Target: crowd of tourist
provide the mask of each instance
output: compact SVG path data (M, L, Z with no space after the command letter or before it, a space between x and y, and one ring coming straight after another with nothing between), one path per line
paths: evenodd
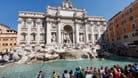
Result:
M62 77L60 77L59 73L57 71L53 71L53 78L138 78L138 64L132 64L134 65L129 64L124 67L122 67L118 65L113 65L115 66L108 68L110 67L102 67L98 68L94 67L88 67L84 68L78 67L74 70L76 71L70 70L71 71L66 70L65 69L62 75Z

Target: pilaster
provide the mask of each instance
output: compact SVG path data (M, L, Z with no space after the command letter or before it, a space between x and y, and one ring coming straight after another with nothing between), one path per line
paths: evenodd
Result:
M88 25L87 21L85 21L85 43L88 43L88 29L89 23Z
M95 35L94 31L94 27L95 27L93 24L92 29L92 43L95 44L95 36L93 35Z
M26 22L26 26L29 26L27 27L28 29L28 33L26 39L27 37L27 45L30 45L31 39L30 41L31 37L30 39L31 35L30 37L31 31L32 24L31 19L28 19ZM29 24L31 25L28 25Z
M36 23L37 23L37 45L41 44L40 43L40 31L41 33L40 28L41 25L40 24L41 20L39 18Z
M18 27L17 40L17 46L20 46L21 39L21 35L20 35L22 31L21 32L21 28L23 25L22 21L23 23L23 19L22 18L18 18Z
M77 20L75 20L75 36L76 36L75 40L76 44L79 44L79 24Z

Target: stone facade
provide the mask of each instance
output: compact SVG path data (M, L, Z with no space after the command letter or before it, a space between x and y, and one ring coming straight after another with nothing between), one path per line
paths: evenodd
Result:
M16 47L16 43L17 33L16 31L11 29L7 26L2 24L0 24L0 53L3 52L7 52L12 50Z
M68 0L64 0L61 6L59 7L54 7L48 6L47 9L47 13L31 12L19 12L18 25L18 31L17 46L20 47L24 47L33 50L37 50L41 48L42 47L50 47L55 48L67 46L70 47L75 47L89 45L95 45L99 42L101 42L101 37L104 32L106 29L106 23L104 17L94 16L87 16L87 11L84 9L78 9L73 7L72 3Z

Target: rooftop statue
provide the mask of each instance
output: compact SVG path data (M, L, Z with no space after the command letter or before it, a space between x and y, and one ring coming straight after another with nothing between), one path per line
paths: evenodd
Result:
M62 4L62 8L65 9L72 9L73 8L72 4L70 0L64 0L64 2Z

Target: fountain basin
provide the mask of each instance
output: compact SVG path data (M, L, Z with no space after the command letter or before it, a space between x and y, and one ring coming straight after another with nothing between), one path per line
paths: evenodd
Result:
M51 78L53 70L55 70L59 72L60 74L61 75L66 68L68 71L73 70L75 70L76 67L81 66L82 68L86 68L87 66L91 67L92 66L96 67L105 66L111 67L112 66L115 64L120 64L118 65L125 66L127 64L129 64L138 63L138 59L127 58L115 56L116 57L111 56L113 57L110 57L106 59L95 59L87 60L89 59L85 60L87 59L77 60L61 60L50 62L42 63L38 62L40 63L30 64L22 64L12 65L12 66L10 65L6 67L2 68L0 68L0 76L3 76L7 78L36 78L37 75L40 70L42 70L45 74L46 78Z

